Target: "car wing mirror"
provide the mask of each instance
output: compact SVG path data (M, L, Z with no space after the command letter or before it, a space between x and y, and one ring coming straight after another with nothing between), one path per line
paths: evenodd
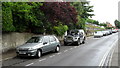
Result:
M44 42L43 45L47 44L47 42Z

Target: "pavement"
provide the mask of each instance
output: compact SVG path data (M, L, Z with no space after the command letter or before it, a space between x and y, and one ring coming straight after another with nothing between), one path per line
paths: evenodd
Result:
M111 63L110 66L118 66L118 43L115 48L111 59Z
M116 43L116 47L114 48L111 60L110 66L118 66L120 68L119 61L120 63L120 58L119 57L120 53L119 48L120 50L120 40L119 38L117 45ZM119 36L120 36L120 35L119 34Z
M16 54L15 49L11 49L13 50L9 50L6 52L2 53L2 55L0 55L1 56L3 57L1 59L0 57L0 61L2 61L10 59L16 56Z
M119 34L114 34L112 35L106 36L101 38L97 38L89 37L87 38L86 43L79 46L73 46L75 45L69 46L63 46L61 47L61 51L58 53L48 53L44 55L39 59L33 58L20 58L16 57L16 55L15 50L12 50L2 54L3 58L2 56L3 62L3 66L100 66L100 64L104 62L101 61L104 60L104 56L109 49L112 45L110 44L113 44L117 38L118 37L117 35ZM113 57L111 61L111 65L113 66L117 66L117 59L116 55L118 55L117 51L118 51L116 48L113 54Z

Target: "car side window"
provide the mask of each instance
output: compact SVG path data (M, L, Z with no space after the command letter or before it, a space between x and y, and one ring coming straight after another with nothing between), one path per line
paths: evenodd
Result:
M48 36L44 36L43 41L43 43L47 43L45 42L49 43L49 37Z
M53 42L57 40L52 36L50 36L50 42Z
M43 36L42 39L41 37L39 42L42 43L43 41Z
M83 37L83 33L81 31L80 33L80 37Z

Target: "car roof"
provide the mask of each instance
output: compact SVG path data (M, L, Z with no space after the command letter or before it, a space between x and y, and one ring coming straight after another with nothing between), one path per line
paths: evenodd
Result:
M49 36L55 36L53 35L36 35L31 37L38 37Z

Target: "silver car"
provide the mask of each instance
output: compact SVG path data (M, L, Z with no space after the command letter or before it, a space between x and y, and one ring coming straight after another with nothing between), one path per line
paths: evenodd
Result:
M64 45L68 45L70 43L74 43L78 45L82 44L83 43L84 45L86 38L86 36L84 30L80 29L76 29L72 30L69 30L65 37L64 38Z
M20 56L35 56L39 58L39 56L40 58L42 54L48 52L52 51L59 52L60 50L60 43L58 39L53 35L48 35L44 36L37 36L33 37L26 42L26 43L22 45L17 47L16 50L17 55Z
M97 31L95 32L94 33L94 38L97 37L103 37L103 32L101 31Z

